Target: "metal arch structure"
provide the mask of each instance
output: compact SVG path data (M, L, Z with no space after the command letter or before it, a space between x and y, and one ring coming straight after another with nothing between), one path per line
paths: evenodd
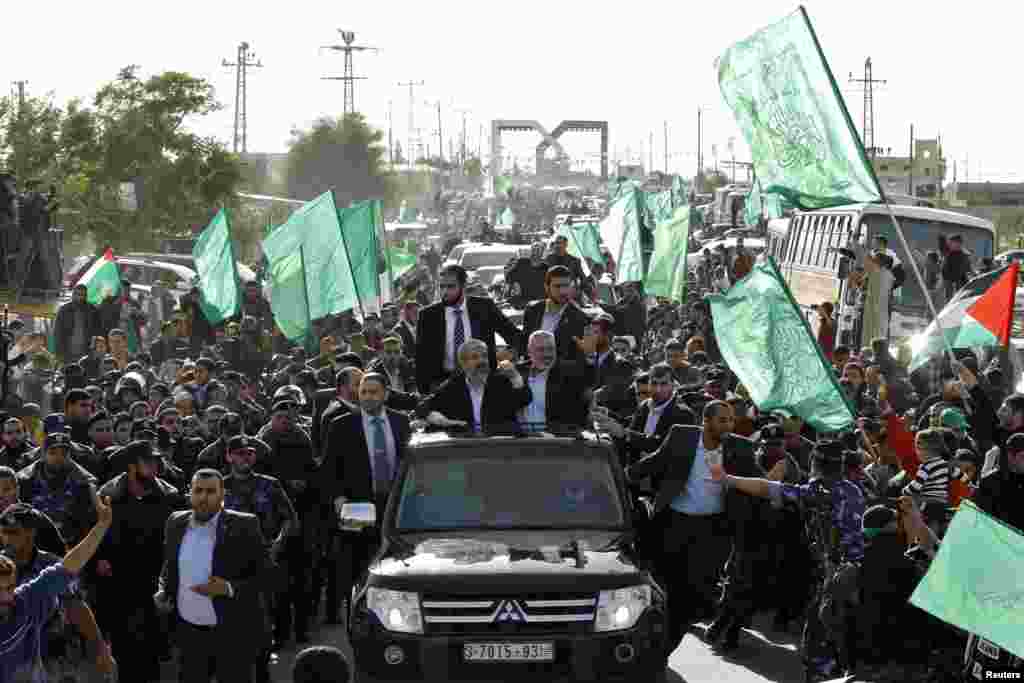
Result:
M554 147L558 155L565 155L564 149L559 141L559 137L564 133L570 131L597 132L601 133L601 179L608 179L608 121L570 120L563 121L551 132L534 120L509 120L501 119L492 121L491 132L491 176L495 178L502 174L502 153L501 136L502 132L537 131L543 139L536 148L537 170L541 170L544 154L549 147Z
M604 181L608 178L608 121L581 120L565 120L558 124L549 136L551 141L557 141L564 132L596 132L601 134L601 176ZM547 137L538 144L536 151L536 157L537 169L541 168L544 155L551 143Z

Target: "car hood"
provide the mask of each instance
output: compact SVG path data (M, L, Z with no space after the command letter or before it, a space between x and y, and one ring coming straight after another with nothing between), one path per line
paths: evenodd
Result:
M412 534L387 542L369 570L371 583L383 582L398 590L459 592L471 593L494 588L510 589L521 583L537 590L598 590L636 584L643 573L634 562L628 538L617 532L519 531L440 534Z

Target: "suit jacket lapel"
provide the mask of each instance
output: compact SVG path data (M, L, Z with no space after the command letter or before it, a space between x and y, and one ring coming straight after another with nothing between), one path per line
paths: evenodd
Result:
M216 531L216 539L213 552L212 575L223 577L223 562L225 558L223 552L225 537L228 532L229 522L230 518L224 509L222 509L218 520Z
M487 340L484 340L482 334L480 317L472 304L476 302L467 297L465 303L465 310L470 322L471 336L476 339L479 339L487 343Z

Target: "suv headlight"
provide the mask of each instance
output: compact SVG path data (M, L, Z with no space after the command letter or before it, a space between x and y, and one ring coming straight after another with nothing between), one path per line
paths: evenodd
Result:
M418 593L405 592L369 587L366 594L367 607L378 619L385 629L395 632L408 633L423 633L423 625Z
M599 632L615 631L631 628L635 625L646 608L650 607L652 600L652 594L650 585L638 585L620 589L600 592L595 621L595 630Z

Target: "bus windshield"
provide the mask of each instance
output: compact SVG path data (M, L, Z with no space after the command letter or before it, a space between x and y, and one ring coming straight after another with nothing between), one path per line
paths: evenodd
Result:
M949 223L902 217L899 222L924 277L924 260L929 251L939 252L938 236L942 235L947 238L959 233L963 239L963 247L970 257L972 267L976 272L980 259L994 256L993 233L984 229ZM926 304L919 284L909 263L909 258L888 216L868 214L863 217L862 222L867 228L867 236L872 240L877 234L887 237L889 249L893 250L904 265L906 276L903 286L894 293L894 303L897 307L924 308Z

